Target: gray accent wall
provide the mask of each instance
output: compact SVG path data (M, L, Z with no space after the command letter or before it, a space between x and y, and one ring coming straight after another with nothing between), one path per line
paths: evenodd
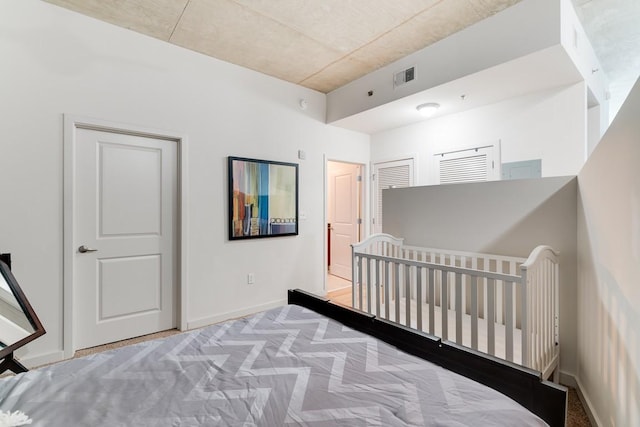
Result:
M406 244L448 249L481 252L526 257L537 246L543 244L549 245L560 251L561 261L560 318L561 371L574 375L576 368L576 290L577 276L576 235L577 178L572 176L536 179L428 186L383 190L383 231L404 238Z

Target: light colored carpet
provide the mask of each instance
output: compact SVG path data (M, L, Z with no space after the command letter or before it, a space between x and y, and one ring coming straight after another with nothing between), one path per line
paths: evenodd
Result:
M162 338L180 333L180 331L176 329L163 331L129 339L124 340L76 351L74 358L82 357L85 356L134 344L145 341L155 339Z

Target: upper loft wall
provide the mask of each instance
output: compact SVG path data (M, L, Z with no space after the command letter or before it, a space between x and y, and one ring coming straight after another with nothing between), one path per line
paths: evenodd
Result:
M416 114L415 105L426 101L453 105L462 93L476 92L482 88L477 97L470 96L464 105L458 102L453 111L448 107L440 109L440 115L477 107L528 93L579 82L584 80L597 103L606 102L606 80L601 72L591 73L595 69L601 68L569 0L524 0L449 37L348 84L327 95L327 122L340 126L373 134L381 130L380 126L371 132L361 125L372 112L371 122L379 122L381 114L389 115L389 110L400 105L403 111L404 119L396 119L389 128L416 122L419 118ZM394 89L393 79L394 73L412 66L416 67L416 80ZM512 76L517 73L520 78L504 77L505 72ZM411 103L400 103L404 99L412 99ZM439 98L449 96L444 103ZM373 96L368 96L368 91L373 91ZM419 96L427 99L419 102Z
M360 112L489 68L546 48L558 44L560 40L560 8L552 6L558 0L523 0L515 5L427 47L331 92L327 96L327 122L329 123ZM412 66L416 66L416 77L414 81L394 89L393 80L394 73ZM367 96L368 90L374 90L374 96Z

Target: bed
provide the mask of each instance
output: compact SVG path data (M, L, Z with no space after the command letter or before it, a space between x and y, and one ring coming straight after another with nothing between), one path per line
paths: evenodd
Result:
M566 406L566 389L543 381L537 373L448 344L435 338L391 323L298 290L289 291L289 305L254 315L201 329L64 362L0 380L0 411L22 411L34 420L32 426L272 426L295 425L324 426L518 425L522 426L563 425ZM469 369L475 370L470 379L465 376Z
M559 339L559 254L550 246L539 246L533 249L528 258L427 248L405 245L403 239L386 234L375 234L352 246L353 277L352 282L353 307L380 317L430 334L541 372L545 379L552 377L557 383L560 352Z

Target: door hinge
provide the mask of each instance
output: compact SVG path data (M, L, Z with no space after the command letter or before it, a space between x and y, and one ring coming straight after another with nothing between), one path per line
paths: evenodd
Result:
M356 182L361 182L362 180L362 176L360 175L358 175L356 179L358 181Z
M358 218L357 220L357 224L360 225L363 223L361 218Z
M372 224L376 225L375 224L376 222L375 218L372 218Z
M376 174L372 174L371 176L371 180L374 181L375 181Z

